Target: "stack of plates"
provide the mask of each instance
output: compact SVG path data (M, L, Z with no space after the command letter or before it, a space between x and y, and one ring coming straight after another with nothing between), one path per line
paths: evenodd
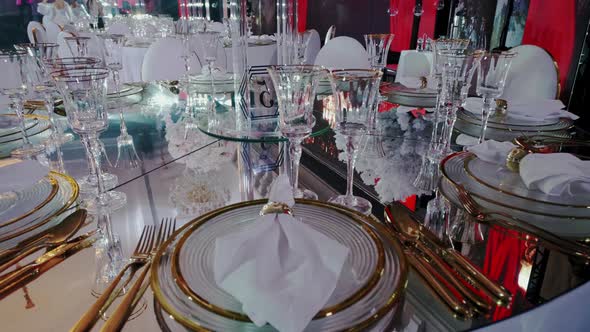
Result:
M557 118L541 120L525 120L518 118L512 118L509 113L506 117L490 117L486 131L486 138L501 141L510 141L519 136L530 136L539 134L567 138L571 137L568 130L573 127L573 120L566 118ZM457 121L455 125L455 130L461 133L476 137L479 137L481 130L481 118L475 114L462 109L457 112Z
M121 98L137 94L143 91L143 86L138 85L126 84L122 84L119 92L109 90L107 95L109 99L116 98Z
M369 330L383 331L387 328L407 281L407 267L400 245L377 220L334 205L315 201L298 200L294 208L295 216L318 231L346 245L350 250L348 262L354 273L343 274L331 298L324 309L319 312L307 328L314 331ZM241 310L241 303L218 287L213 277L213 263L215 240L219 237L248 227L257 217L266 199L235 204L213 211L190 222L172 236L160 249L154 258L152 268L152 286L156 299L178 324L169 324L174 331L186 328L202 331L276 331L271 325L256 327Z
M78 196L78 186L74 179L64 174L50 172L33 185L21 191L8 193L0 193L0 250L12 248L22 241L43 232L61 222L62 217L54 218L73 205Z
M215 93L225 93L234 91L234 83L233 74L228 73L223 75L221 74L215 74L214 83L215 89ZM191 85L194 85L195 91L201 93L210 93L212 89L211 88L211 78L207 75L199 75L191 77Z
M22 135L20 128L20 123L16 115L12 114L0 114L0 158L10 156L11 151L23 144ZM25 115L25 125L27 136L34 141L42 136L43 133L49 133L48 129L50 129L51 125L47 117L36 115Z
M564 195L558 196L549 195L537 190L530 190L526 187L518 173L510 171L505 167L483 161L471 153L464 152L450 156L441 163L441 170L444 178L441 182L440 191L448 200L458 206L462 206L454 185L459 184L463 185L476 201L488 211L501 212L507 213L514 217L530 223L561 236L571 238L587 238L590 234L590 202L589 197Z
M426 88L425 89L415 88L408 88L398 83L396 83L391 85L387 90L388 100L394 103L406 106L425 107L434 107L436 103L437 94L435 90L430 89Z

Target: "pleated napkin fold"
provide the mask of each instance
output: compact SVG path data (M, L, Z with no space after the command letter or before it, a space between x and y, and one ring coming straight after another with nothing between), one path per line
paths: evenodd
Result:
M297 214L296 209L292 215L275 213L260 216L246 229L216 239L214 259L214 276L218 285L242 303L242 309L256 325L261 326L268 323L283 332L298 332L303 330L317 313L325 306L335 289L345 262L350 250L338 242L320 233L296 218ZM273 184L269 196L269 201L283 203L291 207L295 204L287 176L278 176Z
M471 146L467 148L467 151L474 153L478 158L484 161L500 165L506 165L506 159L510 151L516 146L509 142L500 142L493 140L488 140L483 143Z
M508 116L515 119L519 119L527 121L542 120L554 119L563 117L576 120L580 117L568 111L562 110L565 106L559 99L547 99L521 100L511 99L506 101L508 106L507 111ZM483 103L481 98L470 97L466 99L464 109L472 113L479 115L482 113Z
M565 153L553 153L549 154L530 154L524 157L520 163L520 175L527 188L539 190L549 195L568 195L575 196L584 195L590 202L590 161L581 160L571 154Z

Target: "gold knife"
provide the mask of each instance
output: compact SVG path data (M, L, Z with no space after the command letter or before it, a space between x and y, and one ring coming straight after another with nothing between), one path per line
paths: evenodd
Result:
M98 239L91 236L96 232L94 231L78 237L42 255L33 262L5 275L0 282L0 300L11 294L11 293L36 279L41 275L49 270L56 265L80 251L91 246Z

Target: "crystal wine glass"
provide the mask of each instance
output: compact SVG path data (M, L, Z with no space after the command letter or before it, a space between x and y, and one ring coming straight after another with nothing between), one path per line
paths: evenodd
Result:
M88 44L90 40L90 37L80 36L70 36L66 37L63 37L69 50L71 55L74 57L88 57Z
M481 52L477 54L479 64L477 70L477 81L476 92L483 100L483 104L481 120L481 131L478 143L482 143L485 139L485 135L490 114L493 109L494 99L502 95L506 81L506 78L513 59L516 53L508 52L495 52L491 53L485 52Z
M108 68L77 68L51 73L64 99L68 121L73 131L80 136L87 153L92 164L91 168L95 170L98 193L96 197L89 198L83 202L83 206L88 210L95 213L106 213L122 207L126 202L126 194L116 191L106 191L101 175L100 158L101 145L99 139L99 134L108 128L108 116L106 104Z
M216 99L215 96L216 92L215 89L214 66L217 56L217 47L219 43L220 32L212 31L199 31L197 34L207 66L210 83L211 87L208 111L209 115L209 125L215 125L211 122L215 120L215 103Z
M10 153L14 156L21 158L30 158L41 153L44 149L43 145L32 144L27 135L24 111L24 99L28 92L28 87L29 83L26 74L26 62L28 57L26 52L8 49L4 50L0 50L0 73L6 78L0 81L0 92L11 100L11 110L15 112L18 118L23 141L23 145Z
M359 148L370 125L370 113L376 97L382 75L381 71L375 70L353 69L333 70L329 76L337 104L335 112L335 119L333 125L336 132L346 137L347 172L347 187L346 194L330 198L330 202L348 207L365 214L371 214L372 205L368 200L353 195L353 188L354 168Z
M133 138L128 132L123 113L123 107L119 104L120 98L121 88L119 71L123 68L122 61L122 55L125 36L120 34L110 34L102 36L104 43L104 54L105 56L104 63L111 71L117 97L115 102L111 105L119 109L120 127L120 134L117 138L117 159L115 163L115 167L131 168L135 168L139 166L141 162L135 148Z
M31 69L32 80L31 85L35 92L43 96L44 103L52 128L52 132L50 139L52 144L61 145L72 140L74 135L68 133L64 133L62 126L58 122L54 109L54 95L56 91L55 83L51 76L52 67L51 63L56 59L59 45L54 43L42 43L30 44L17 44L14 48L26 50L33 61L33 65Z
M283 136L287 138L289 142L289 154L291 162L290 173L291 183L294 189L294 196L298 198L317 199L318 195L309 190L303 190L298 187L299 164L302 152L302 143L305 138L310 136L316 120L313 114L313 107L317 88L320 78L326 74L326 70L321 67L316 66L296 65L284 65L280 66L271 66L268 70L276 92L279 106L279 127Z

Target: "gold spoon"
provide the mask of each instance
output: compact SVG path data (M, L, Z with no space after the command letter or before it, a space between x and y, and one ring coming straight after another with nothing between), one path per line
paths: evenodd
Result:
M18 246L0 253L0 261L4 261L0 266L0 272L1 272L28 256L42 248L59 245L77 232L84 222L87 215L87 211L83 209L79 209L68 216L60 223L44 232L44 235L22 247Z

